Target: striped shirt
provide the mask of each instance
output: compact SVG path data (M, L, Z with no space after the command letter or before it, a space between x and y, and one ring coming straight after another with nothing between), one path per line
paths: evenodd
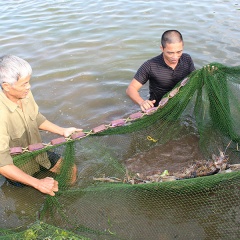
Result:
M155 106L158 106L159 102L164 95L173 89L175 85L188 75L195 70L194 64L189 54L183 53L179 60L177 65L175 69L173 69L164 62L163 53L149 60L142 64L142 65L138 70L134 77L138 81L142 84L144 84L149 80L149 91L150 95L149 100L156 100Z

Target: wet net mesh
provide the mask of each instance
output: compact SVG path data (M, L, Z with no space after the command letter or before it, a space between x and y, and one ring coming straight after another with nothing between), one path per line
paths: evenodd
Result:
M146 112L138 112L124 118L105 123L81 134L74 134L68 138L57 138L47 144L38 144L27 149L12 148L15 165L20 166L46 151L53 151L61 155L64 160L60 173L53 176L59 183L59 190L54 197L45 195L29 187L17 187L4 182L1 187L1 220L0 239L240 239L240 156L238 146L240 139L240 93L240 67L228 67L218 63L213 63L193 72L188 78L182 80L172 91L165 95L157 108L153 108ZM180 146L187 138L190 143L197 142L198 156L191 155L192 147L183 147L193 159L184 159L184 155L178 158L178 154L171 156L174 161L164 161L165 157L162 153L165 148ZM73 164L78 167L78 180L72 187L68 185ZM49 172L40 172L37 177L49 176Z

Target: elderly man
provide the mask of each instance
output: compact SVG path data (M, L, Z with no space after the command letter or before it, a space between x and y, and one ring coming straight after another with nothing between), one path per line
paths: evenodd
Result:
M56 173L59 172L62 159L56 154L52 152L47 154L46 153L36 157L31 161L21 167L14 166L13 160L10 154L10 148L15 147L26 147L33 144L42 142L39 129L48 131L67 137L76 131L82 131L82 129L77 129L73 127L69 128L63 128L56 125L47 120L39 111L38 106L35 101L30 90L30 81L32 70L28 62L16 56L11 55L7 55L0 58L0 82L2 90L0 93L0 173L7 178L10 182L19 183L33 187L43 193L54 196L56 191L58 191L58 183L51 177L40 179L33 177L33 174L39 171L42 167ZM73 182L76 179L76 166L74 166L72 173Z
M161 54L147 61L139 68L132 81L129 85L126 91L127 95L136 103L140 106L141 110L144 111L148 109L158 105L162 97L168 92L173 89L175 85L193 71L195 70L194 64L189 54L183 53L183 47L184 45L182 36L180 32L176 30L168 30L163 33L161 40L161 47L162 52ZM141 88L149 80L149 90L150 96L148 100L145 100L140 96L139 91Z

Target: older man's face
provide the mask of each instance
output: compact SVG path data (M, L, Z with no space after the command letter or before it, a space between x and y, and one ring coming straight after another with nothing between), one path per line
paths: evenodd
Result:
M30 90L30 80L31 76L26 76L28 77L23 77L19 78L19 80L12 85L10 85L8 93L11 97L18 99L22 99L26 97Z

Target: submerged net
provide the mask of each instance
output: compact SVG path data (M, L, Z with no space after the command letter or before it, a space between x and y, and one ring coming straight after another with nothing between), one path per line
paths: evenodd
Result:
M215 62L191 73L189 77L184 79L169 93L164 96L158 107L145 112L134 113L126 118L116 120L68 138L53 139L50 143L30 146L26 149L16 148L12 149L15 164L20 166L46 151L53 151L61 155L64 159L61 171L58 175L54 176L59 183L59 190L54 197L44 195L30 187L19 188L4 182L1 187L1 212L0 239L139 239L240 239L240 166L240 158L238 146L240 139L240 94L240 67L228 67ZM77 183L71 187L68 184L74 162L78 169ZM48 172L41 172L38 177L50 176Z

